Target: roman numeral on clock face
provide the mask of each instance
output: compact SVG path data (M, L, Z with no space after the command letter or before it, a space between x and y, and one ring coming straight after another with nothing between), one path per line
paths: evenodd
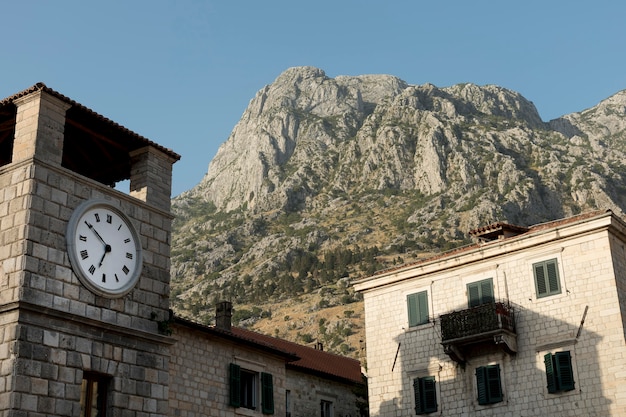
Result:
M89 269L89 272L93 275L95 271L95 269L96 269L94 265L91 265Z
M126 238L124 241L124 243L129 243L131 241L130 238Z
M88 252L87 250L81 250L80 254L82 259L83 259L83 260L88 258L89 257Z
M126 256L126 258L131 259L133 259L133 255L132 253L128 253L127 251Z
M129 270L127 266L123 266L122 271L127 275L129 272Z
M110 224L112 223L112 215L108 214L106 216L106 222Z
M79 240L85 242L87 241L87 237L83 235L79 235Z

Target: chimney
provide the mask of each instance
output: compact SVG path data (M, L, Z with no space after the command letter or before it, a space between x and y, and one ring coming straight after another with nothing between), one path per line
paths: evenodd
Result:
M232 307L232 303L228 301L223 301L218 303L216 307L216 327L222 330L231 331Z

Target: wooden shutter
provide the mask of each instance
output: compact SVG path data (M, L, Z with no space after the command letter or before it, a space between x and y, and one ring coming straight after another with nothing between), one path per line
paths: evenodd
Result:
M547 261L537 263L533 265L537 295L538 298L560 293L560 285L557 260L555 258Z
M261 397L262 405L262 412L265 414L274 414L274 407L273 384L273 378L271 374L267 373L261 373L261 387L262 399Z
M477 306L481 304L480 299L480 288L479 283L471 283L467 285L468 295L468 304L470 308L473 307Z
M418 304L419 304L417 294L411 294L407 296L407 302L409 321L409 327L416 326L418 324L419 316Z
M489 399L489 403L494 403L502 401L503 397L502 388L501 389L500 370L499 365L495 365L487 367L487 371Z
M488 366L476 368L476 375L478 398L478 404L483 405L501 402L503 399L503 394L501 386L500 371L499 365L491 365Z
M477 384L478 404L483 405L488 404L488 396L487 383L486 368L484 367L476 368L476 380Z
M229 369L229 406L239 407L241 402L241 390L240 392L241 375L240 366L235 364L231 363Z
M408 313L409 317L409 327L412 327L421 324L427 323L429 320L428 299L427 295L427 291L421 291L423 292L408 295L407 298Z
M539 263L534 265L535 280L537 293L537 297L541 297L547 295L548 291L545 274L544 272L543 263Z
M436 389L435 382L435 378L431 376L429 377L425 377L421 379L422 385L423 401L423 412L428 413L437 411Z
M572 365L571 364L571 357L569 351L565 351L563 352L558 352L554 355L555 359L554 368L556 369L556 373L558 377L560 391L569 391L574 389L575 382L574 382Z
M556 259L554 259L546 262L547 278L548 289L550 294L560 293L560 289L558 273L557 264Z
M553 363L552 353L548 353L544 355L544 362L546 370L547 388L549 393L554 393L558 391L558 386L557 379Z
M481 304L491 303L494 302L493 285L491 278L480 282L481 296Z
M415 413L419 415L437 411L435 378L431 376L427 377L413 379L413 385L415 404Z
M421 414L423 411L422 407L421 394L421 385L420 378L415 378L413 381L414 398L415 402L415 414Z

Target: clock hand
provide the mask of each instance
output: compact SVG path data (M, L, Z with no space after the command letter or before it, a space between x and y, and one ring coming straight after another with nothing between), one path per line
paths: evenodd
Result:
M111 252L111 246L107 244L105 246L105 251L102 256L100 261L98 267L101 267L107 253Z
M85 221L85 223L94 233L98 238L105 246L105 249L107 245L108 246L106 243L94 227L89 222ZM110 252L110 248L109 246L109 250Z

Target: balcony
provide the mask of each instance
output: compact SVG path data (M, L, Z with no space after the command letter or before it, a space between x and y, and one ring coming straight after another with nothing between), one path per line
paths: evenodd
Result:
M517 352L514 312L510 305L500 302L492 302L468 309L445 314L440 317L441 321L442 344L445 352L454 360L460 363L466 363L466 357L474 348L482 346L499 346L512 355Z

